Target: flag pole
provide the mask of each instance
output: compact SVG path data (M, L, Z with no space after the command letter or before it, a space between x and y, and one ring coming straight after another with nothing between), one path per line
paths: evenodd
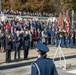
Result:
M72 10L72 21L71 28L73 31L74 27L74 10Z
M74 25L74 10L72 10L72 25Z
M2 5L2 0L0 0L0 11L1 13Z

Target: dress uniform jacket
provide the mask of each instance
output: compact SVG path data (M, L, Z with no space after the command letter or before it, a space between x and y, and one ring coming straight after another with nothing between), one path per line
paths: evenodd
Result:
M74 33L71 33L70 36L70 47L73 48L73 43Z
M59 35L61 43L61 47L64 47L64 32L60 32L60 35Z
M76 31L74 36L75 40L75 45L74 43L76 49Z
M32 68L31 75L58 75L58 74L56 70L55 66L52 60L48 58L46 58L41 57L36 60L38 61L36 61L32 64Z

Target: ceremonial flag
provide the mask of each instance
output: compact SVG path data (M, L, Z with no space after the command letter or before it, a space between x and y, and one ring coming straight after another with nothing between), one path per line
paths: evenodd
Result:
M72 10L72 25L74 25L74 10Z
M68 13L68 9L66 12L66 21L69 22L70 22L69 16Z
M70 34L70 26L68 25L66 26L66 30L68 34L69 36Z
M58 26L62 25L63 19L62 13L60 13L58 19Z
M68 9L66 12L66 23L67 23L66 27L68 35L70 34L70 27L69 23L70 21L68 13Z

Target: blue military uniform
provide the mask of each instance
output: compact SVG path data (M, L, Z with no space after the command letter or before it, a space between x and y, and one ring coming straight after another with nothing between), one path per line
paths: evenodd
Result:
M76 31L75 33L75 37L74 35L75 41L75 49L76 47Z
M59 32L57 30L55 33L55 44L57 48L59 44Z
M60 37L61 45L60 43L61 47L64 47L64 32L60 32Z
M58 75L56 68L52 60L48 58L41 57L39 58L33 63L32 64L31 75ZM49 51L48 47L47 46L43 44L38 42L36 45L36 48L40 51L45 52L45 53Z
M70 47L73 48L73 41L74 35L73 34L75 33L71 33L70 38Z
M67 49L69 45L69 36L66 32L65 35L65 45Z

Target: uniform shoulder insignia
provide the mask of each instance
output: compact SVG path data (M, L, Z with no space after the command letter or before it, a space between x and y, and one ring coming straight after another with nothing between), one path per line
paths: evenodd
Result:
M33 65L31 66L35 67L35 62L34 62L30 64Z
M32 64L33 67L36 67L34 66L36 65Z

